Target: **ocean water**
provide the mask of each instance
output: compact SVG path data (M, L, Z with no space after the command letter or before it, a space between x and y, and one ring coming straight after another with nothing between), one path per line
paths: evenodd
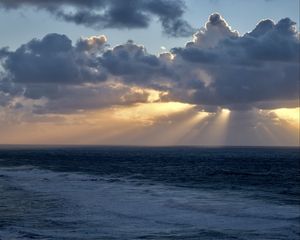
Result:
M185 147L53 147L46 148L29 147L1 147L0 152L0 240L15 239L98 239L102 240L117 239L196 239L226 239L257 240L280 239L295 240L300 238L300 156L299 148L207 148Z

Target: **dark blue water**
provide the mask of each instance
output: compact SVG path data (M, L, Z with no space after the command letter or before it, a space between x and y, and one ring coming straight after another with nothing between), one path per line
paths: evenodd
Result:
M15 148L1 147L0 155L0 239L214 239L300 239L300 155L299 148L212 148L178 147L145 148L141 147L55 147L50 148L24 147Z

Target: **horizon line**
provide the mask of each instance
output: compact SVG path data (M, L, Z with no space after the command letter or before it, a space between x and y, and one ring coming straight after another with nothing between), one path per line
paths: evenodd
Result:
M300 143L297 145L198 145L194 144L187 145L181 144L183 145L177 144L179 145L145 145L123 144L0 144L0 149L9 148L44 148L77 148L81 147L86 148L108 147L117 148L125 148L123 147L132 148L177 148L175 147L181 148L179 147L184 148L184 147L189 148L300 148Z

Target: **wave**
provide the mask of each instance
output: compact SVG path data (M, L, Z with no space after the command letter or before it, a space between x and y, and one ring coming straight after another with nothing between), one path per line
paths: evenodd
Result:
M276 176L276 173L271 172L273 171L263 172L248 172L229 170L225 169L221 169L221 170L216 171L213 173L212 174L218 175L216 174L229 175L234 175L251 176L255 176L253 177L262 176Z
M170 186L136 179L107 176L96 176L85 174L44 170L31 166L15 167L0 168L0 185L4 190L0 200L0 206L6 206L3 211L9 212L5 219L0 214L0 225L5 222L5 227L0 230L0 239L6 239L13 235L23 239L86 239L200 239L229 239L274 239L275 235L287 239L296 239L300 236L297 231L299 224L294 219L300 218L299 206L276 204L260 200L249 199L243 192L235 191L228 192Z

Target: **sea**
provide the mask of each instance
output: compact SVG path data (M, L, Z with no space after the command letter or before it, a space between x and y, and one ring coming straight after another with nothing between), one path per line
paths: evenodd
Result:
M238 240L300 240L300 148L275 147L163 147L57 146L1 146L0 151L0 240L16 239L71 240L83 239L112 240L172 240L211 240L215 239Z

